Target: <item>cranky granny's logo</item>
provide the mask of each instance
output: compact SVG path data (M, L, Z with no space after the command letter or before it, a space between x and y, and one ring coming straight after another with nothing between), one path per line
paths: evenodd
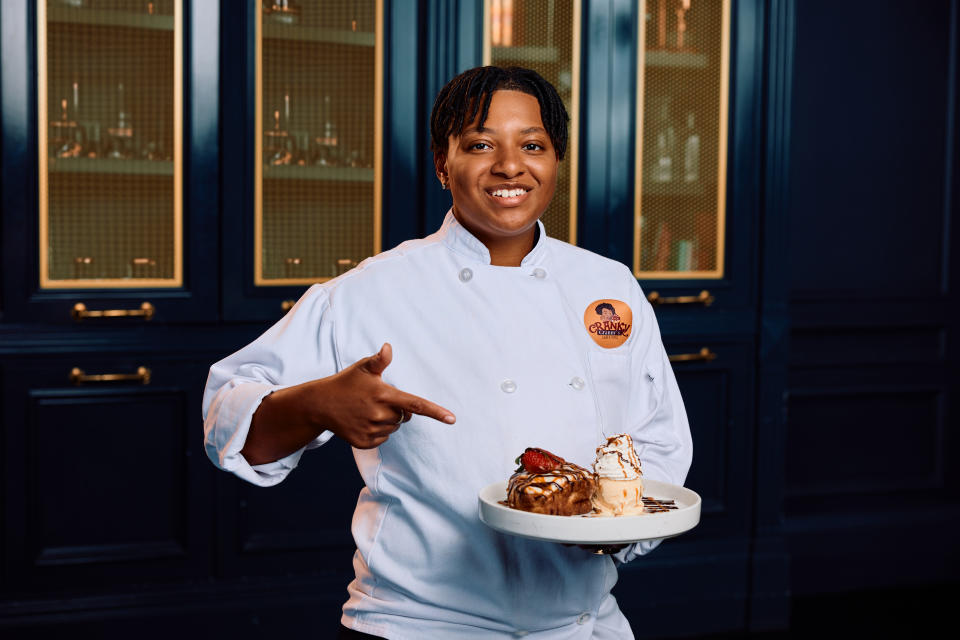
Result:
M600 346L606 348L613 348L622 345L629 337L632 326L632 312L628 305L622 301L610 299L601 299L588 304L584 314L584 323L590 337Z

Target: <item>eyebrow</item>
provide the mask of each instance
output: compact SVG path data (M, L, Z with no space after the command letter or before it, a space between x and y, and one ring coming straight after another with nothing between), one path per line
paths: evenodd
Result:
M462 135L473 133L488 133L497 134L496 130L485 127L472 127L463 131ZM538 133L536 132L546 133L545 128L538 126L534 126L523 129L519 132L521 134Z

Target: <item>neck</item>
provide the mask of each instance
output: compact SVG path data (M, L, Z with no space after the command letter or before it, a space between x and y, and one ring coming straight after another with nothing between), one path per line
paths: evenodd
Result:
M539 225L535 224L531 229L515 236L493 238L477 236L486 247L490 255L490 264L496 266L519 267L524 257L531 252L539 237Z

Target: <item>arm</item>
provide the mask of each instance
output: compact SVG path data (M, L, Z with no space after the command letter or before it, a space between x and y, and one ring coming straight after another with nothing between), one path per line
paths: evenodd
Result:
M208 455L217 465L263 487L279 482L295 467L305 447L322 444L335 434L357 448L371 448L380 445L415 412L451 424L456 420L450 412L429 401L398 390L382 381L381 375L392 359L392 348L386 343L378 353L338 371L327 292L323 287L313 287L285 318L254 342L212 367L204 398L205 442Z

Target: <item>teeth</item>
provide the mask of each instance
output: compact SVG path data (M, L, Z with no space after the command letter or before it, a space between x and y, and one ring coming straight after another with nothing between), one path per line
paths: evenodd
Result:
M517 188L515 189L500 189L496 190L491 194L497 197L516 197L525 193L525 190L521 188Z

